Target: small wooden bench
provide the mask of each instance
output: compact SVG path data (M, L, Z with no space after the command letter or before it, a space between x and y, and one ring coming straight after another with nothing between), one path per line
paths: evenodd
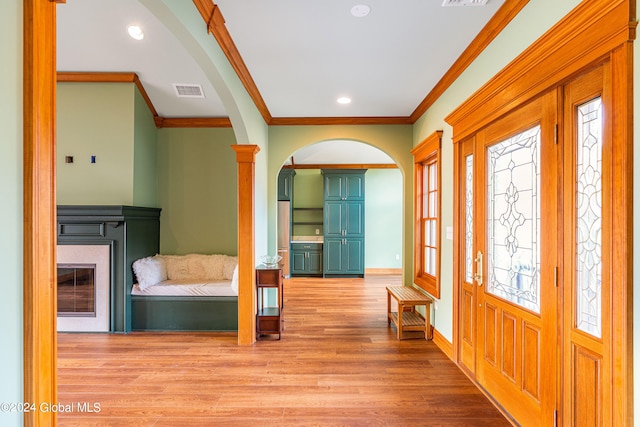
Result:
M424 331L426 340L432 339L430 320L430 309L433 299L411 287L405 286L390 286L386 288L387 292L387 309L388 321L389 327L392 323L396 326L397 332L397 337L399 340L403 339L403 331ZM391 296L397 301L398 311L393 313L391 310ZM415 311L415 306L425 306L425 318ZM410 310L405 312L405 307Z

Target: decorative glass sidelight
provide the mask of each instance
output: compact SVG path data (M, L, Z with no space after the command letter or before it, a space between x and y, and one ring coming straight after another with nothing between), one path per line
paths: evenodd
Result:
M599 97L577 107L577 145L576 168L577 185L576 198L576 309L576 325L578 329L600 338L602 322L602 255L601 251L602 239L602 127L602 111L601 98Z
M473 264L474 260L473 253L473 155L466 155L465 162L465 281L472 284L473 278Z
M540 201L539 197L540 181L540 126L538 125L488 148L488 185L487 222L488 232L487 265L488 273L487 288L488 292L536 313L540 313Z

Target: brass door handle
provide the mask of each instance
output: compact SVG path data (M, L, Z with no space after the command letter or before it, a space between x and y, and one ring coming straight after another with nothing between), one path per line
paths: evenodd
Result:
M476 274L473 275L473 278L476 282L478 286L482 286L483 284L483 255L481 251L477 251L477 255L474 261L476 264Z

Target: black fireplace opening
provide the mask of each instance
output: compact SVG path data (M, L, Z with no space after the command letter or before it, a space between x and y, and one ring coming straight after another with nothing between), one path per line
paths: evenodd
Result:
M58 264L57 269L57 314L61 317L96 317L96 284L95 280L96 264Z

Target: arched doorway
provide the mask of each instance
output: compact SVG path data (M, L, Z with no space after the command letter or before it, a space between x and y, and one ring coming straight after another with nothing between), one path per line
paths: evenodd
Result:
M332 139L311 143L300 148L287 157L278 173L279 178L278 199L277 241L278 251L282 256L291 260L289 273L293 276L322 276L324 272L322 244L315 244L311 258L298 256L295 251L297 241L312 242L323 242L324 233L323 200L324 171L339 170L365 170L364 235L364 266L366 274L375 273L401 274L403 259L403 202L404 196L403 173L394 159L378 147L359 141L348 139ZM313 260L310 272L306 262L295 264L294 260ZM282 190L287 184L291 189Z

